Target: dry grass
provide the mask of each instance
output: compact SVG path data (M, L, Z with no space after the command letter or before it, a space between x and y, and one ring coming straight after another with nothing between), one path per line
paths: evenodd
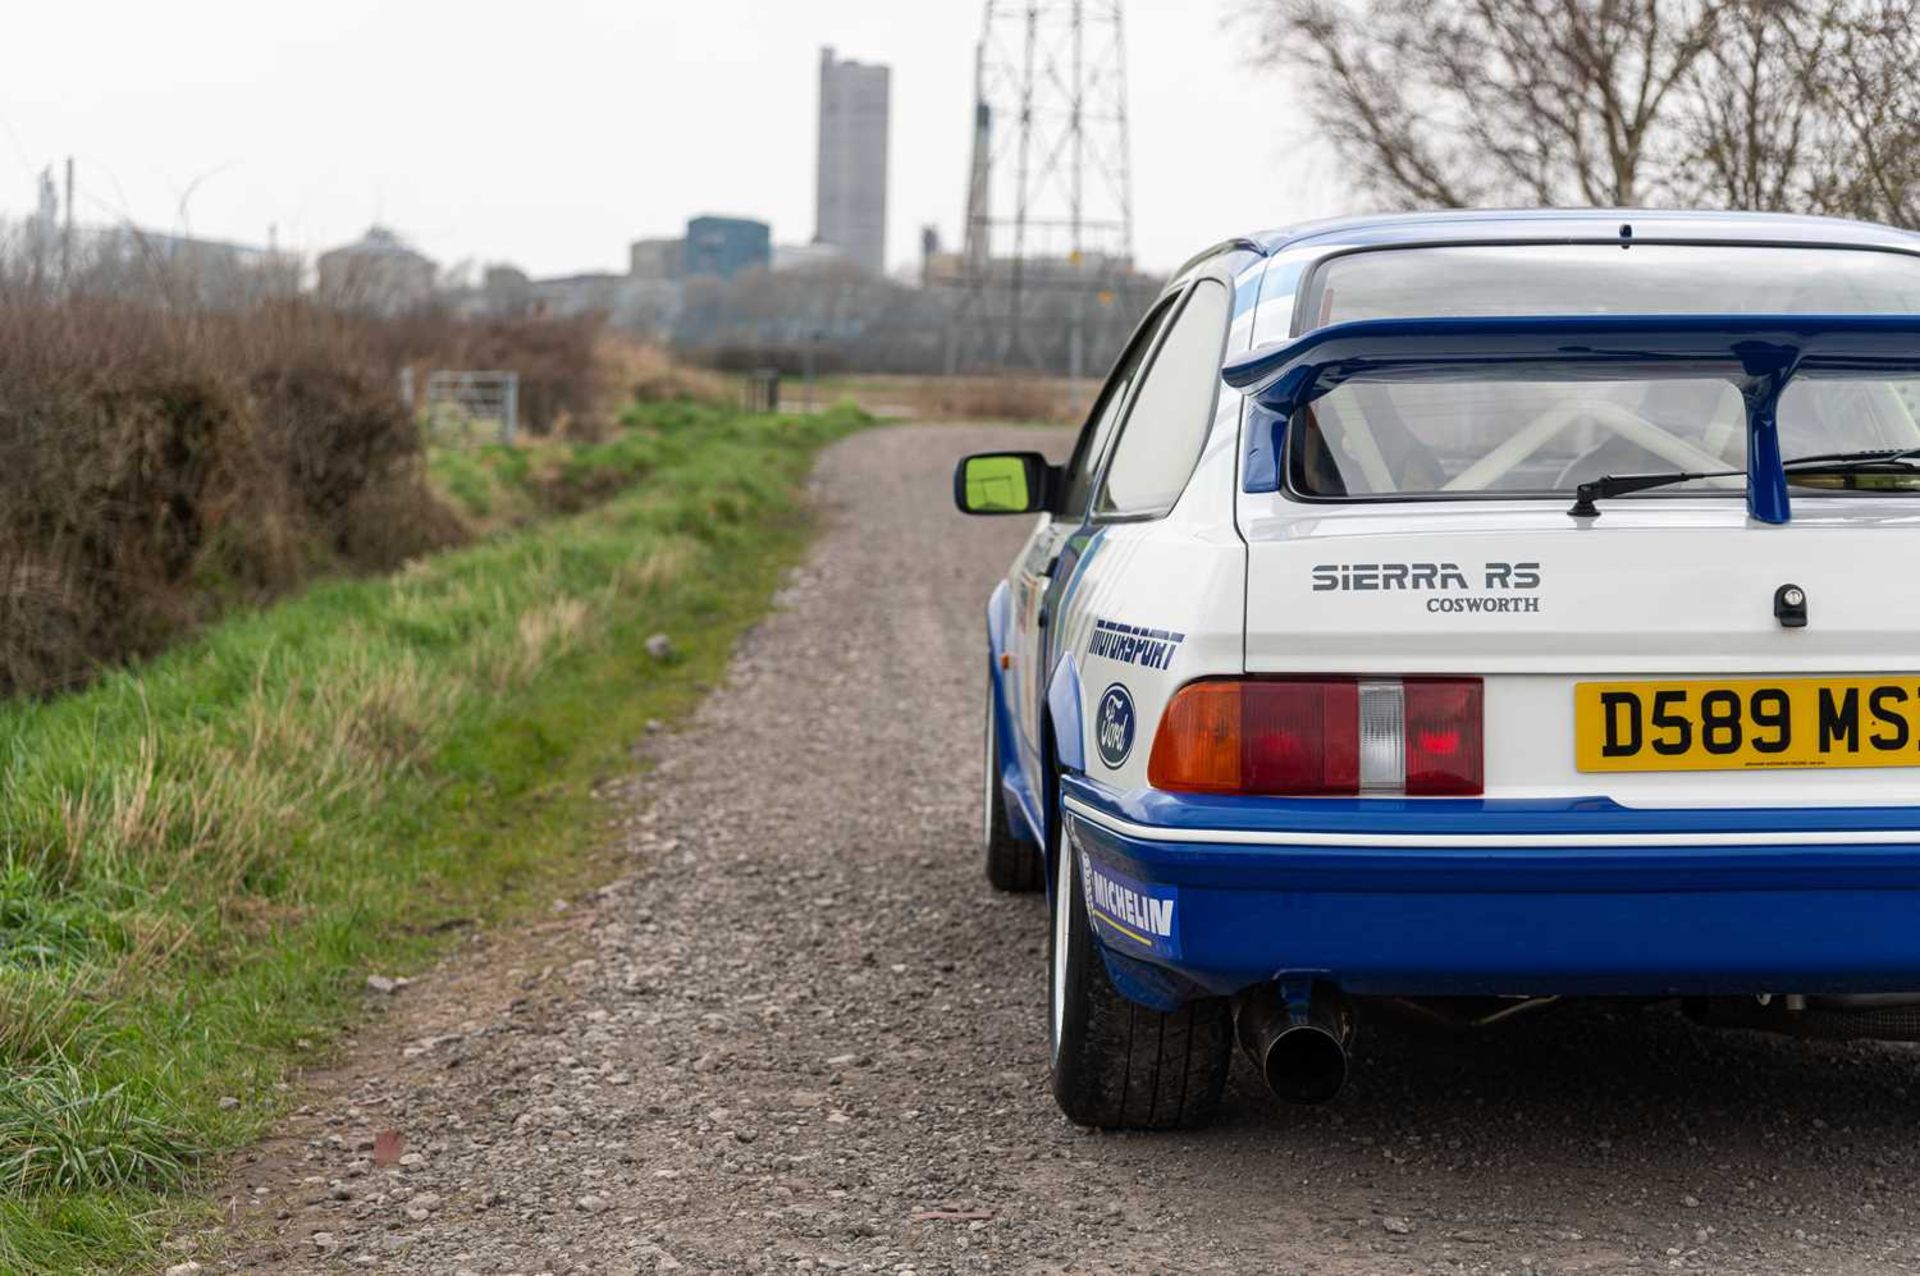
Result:
M648 441L614 434L614 402L728 398L724 379L678 365L659 350L610 338L595 319L464 322L438 313L375 321L285 301L217 315L79 298L65 301L0 289L0 696L60 692L92 678L101 668L155 653L183 632L234 607L276 597L328 573L393 570L411 558L482 532L589 507L645 475L653 460ZM520 373L524 453L450 462L432 483L418 425L398 393L400 367L431 368L511 368Z
M732 399L732 386L724 375L679 362L658 346L641 342L611 332L603 335L596 350L603 370L603 383L610 391L616 408L629 402L652 403L686 400L722 403Z
M599 316L464 320L443 312L429 311L382 323L374 329L376 342L392 364L411 366L416 393L424 393L427 373L435 369L512 370L518 374L520 426L535 435L594 437L611 420L611 409L622 401L600 353L604 326Z
M179 632L235 603L283 594L324 569L380 569L451 540L458 531L425 494L419 435L362 323L296 304L265 306L243 314L183 314L109 302L47 300L0 296L0 695L57 690L85 679L103 665L154 652Z
M928 420L999 421L1046 424L1078 424L1084 417L1098 383L1036 374L1009 374L919 377L884 375L825 378L817 388L817 397L826 402L845 397L870 413ZM783 385L783 398L791 400L799 391L792 382Z

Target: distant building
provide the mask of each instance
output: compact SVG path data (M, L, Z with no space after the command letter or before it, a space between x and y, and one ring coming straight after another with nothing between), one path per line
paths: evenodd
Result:
M532 282L526 272L510 264L496 263L485 267L479 292L480 309L491 317L517 317L527 314L534 305Z
M775 244L772 250L771 269L776 273L813 272L846 267L848 260L844 253L835 246L819 243L805 244Z
M964 253L940 250L936 235L930 239L923 235L922 283L931 287L981 286L991 293L1011 292L1017 279L1019 286L1036 293L1050 288L1071 292L1129 287L1135 282L1148 278L1135 270L1131 258L1088 252L1078 256L1028 257L995 256L985 263L968 261Z
M676 281L639 278L629 275L586 273L570 276L536 279L530 283L534 314L558 318L599 315L613 328L657 339L666 339L683 306L684 285Z
M652 238L634 241L631 245L629 274L637 279L660 280L673 280L681 278L685 274L686 244L685 238Z
M34 288L56 288L64 294L214 309L235 309L267 298L296 296L302 286L303 260L270 244L265 248L144 228L128 223L101 226L76 223L72 207L62 202L49 169L39 176L36 211L20 223L0 219L0 282Z
M304 269L299 255L270 246L266 248L129 227L113 227L77 234L76 257L85 262L84 272L76 265L76 285L135 296L144 288L210 308L232 307L271 297L289 297L299 293ZM121 288L101 287L118 279Z
M712 277L730 279L743 270L769 267L771 260L771 232L766 223L746 218L706 215L688 220L684 252L684 272L687 277Z
M295 253L173 234L131 226L73 226L70 237L63 230L51 237L41 234L37 216L19 226L0 221L0 283L59 288L67 294L217 310L237 309L261 300L296 296L302 285L302 261Z
M425 307L434 300L437 271L434 261L410 247L392 231L375 225L357 242L322 253L318 259L317 293L323 302L346 309L385 315L399 314Z
M622 294L629 283L629 276L595 272L537 279L529 284L536 313L556 317L571 317L597 313L612 318L620 308Z
M936 272L934 263L944 256L939 232L936 226L929 224L922 227L920 238L921 247L920 281L923 286L933 283L932 275Z
M890 99L890 72L887 66L836 60L832 47L821 50L816 191L816 241L838 248L848 259L877 276L884 274L886 263L887 165Z
M668 341L683 307L685 285L679 281L638 278L629 274L591 273L532 279L523 270L506 264L487 265L479 285L440 290L435 299L455 315L469 319L542 318L563 319L597 316L616 329L657 341Z
M39 174L35 213L26 219L18 244L10 244L36 281L52 277L61 267L63 237L61 217L61 203L50 167Z

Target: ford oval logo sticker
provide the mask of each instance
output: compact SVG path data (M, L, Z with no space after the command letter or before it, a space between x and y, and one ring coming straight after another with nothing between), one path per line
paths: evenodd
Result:
M1109 686L1102 694L1096 725L1097 747L1103 761L1109 768L1117 769L1123 765L1130 753L1135 731L1135 711L1130 695L1123 685L1117 683Z

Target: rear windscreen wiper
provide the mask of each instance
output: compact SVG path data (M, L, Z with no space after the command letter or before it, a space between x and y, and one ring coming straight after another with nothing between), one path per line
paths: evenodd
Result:
M1574 518L1597 518L1600 512L1594 503L1598 499L1702 479L1744 476L1744 469L1712 472L1678 472L1658 474L1606 475L1599 479L1579 484L1576 489L1576 500L1567 513Z
M1809 468L1824 471L1830 470L1837 471L1880 464L1906 464L1920 461L1920 447L1900 449L1896 448L1814 454L1793 458L1784 462L1784 468L1790 471Z
M1577 485L1575 503L1567 512L1577 518L1594 518L1600 516L1595 500L1702 479L1743 476L1743 469L1713 472L1677 472L1657 474L1611 475ZM1784 462L1784 469L1797 477L1813 473L1846 473L1883 465L1899 466L1903 469L1920 468L1920 447L1900 449L1893 448L1805 455Z
M1920 491L1920 448L1890 449L1819 454L1794 458L1784 463L1783 471L1790 486L1870 491Z

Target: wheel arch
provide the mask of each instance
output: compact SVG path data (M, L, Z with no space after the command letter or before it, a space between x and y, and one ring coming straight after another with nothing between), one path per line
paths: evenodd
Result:
M1019 732L1005 679L1005 668L1009 655L1007 645L1012 603L1010 586L1003 580L994 589L987 604L988 684L991 703L990 727L1000 764L998 782L1015 815L1015 822L1045 849L1047 831L1043 797L1032 789L1023 773L1018 745Z
M1063 771L1086 772L1082 712L1082 687L1077 664L1071 655L1066 655L1057 664L1048 685L1046 719L1053 738L1054 748L1050 751Z
M1011 593L1008 583L1002 579L989 597L986 612L988 648L988 682L992 705L991 726L1001 764L1001 781L1003 786L1018 779L1017 749L1010 747L1016 743L1012 708L1004 678Z
M1085 772L1080 680L1077 664L1070 655L1060 660L1050 680L1041 724L1042 734L1041 764L1043 769L1041 801L1045 826L1043 843L1049 898L1054 894L1058 866L1055 856L1066 846L1056 794L1059 776L1066 771Z
M1011 605L1011 590L1007 581L1003 579L997 583L988 600L986 610L987 632L990 656L997 670L999 658L1006 651L1006 635Z

